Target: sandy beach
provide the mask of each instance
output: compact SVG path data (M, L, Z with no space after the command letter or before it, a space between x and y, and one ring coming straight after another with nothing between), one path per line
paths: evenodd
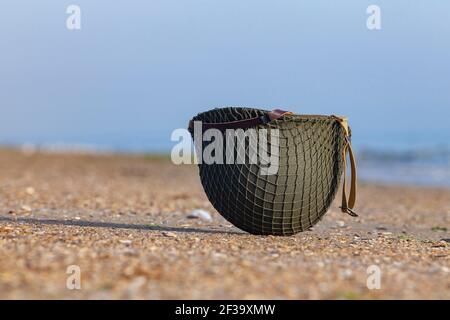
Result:
M354 218L340 212L338 198L322 221L310 231L289 237L255 236L240 231L225 220L212 208L202 189L195 166L176 166L163 157L151 156L56 154L48 153L25 153L15 150L0 150L0 298L81 299L345 299L450 299L450 190L446 189L360 184L357 210L360 217ZM79 266L81 273L81 289L70 290L66 287L68 266ZM372 265L379 267L381 274L380 289L368 289L367 284L367 268ZM187 217L193 209L202 209L211 213L212 221Z

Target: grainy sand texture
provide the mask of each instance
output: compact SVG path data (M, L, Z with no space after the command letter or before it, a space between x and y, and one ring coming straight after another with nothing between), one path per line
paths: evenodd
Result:
M240 231L225 220L212 208L202 189L195 166L176 166L164 158L143 156L28 153L11 150L0 150L0 298L81 299L320 299L417 299L450 299L450 191L446 189L386 186L367 184L360 185L358 204L359 218L353 218L340 212L338 197L322 221L310 231L289 237L255 236ZM79 266L81 290L67 288L68 266ZM368 268L373 264L381 270L380 289L367 288ZM211 213L212 221L187 217L193 209L203 209Z

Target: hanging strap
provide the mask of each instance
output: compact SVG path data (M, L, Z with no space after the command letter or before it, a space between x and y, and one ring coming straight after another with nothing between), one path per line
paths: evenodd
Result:
M227 122L213 123L202 123L202 130L205 131L212 128L217 129L221 131L225 131L227 129L245 129L256 126L269 123L271 121L276 120L283 116L293 114L290 112L278 109L275 109L261 116L256 117L247 119ZM189 130L193 132L194 126L194 121L190 119L189 126Z
M342 193L342 200L341 211L350 215L351 216L356 217L358 216L355 211L353 211L356 201L357 181L357 177L356 160L352 148L350 139L350 135L347 118L342 117L332 116L337 119L345 131L345 146L343 152L343 163L344 167ZM349 155L351 169L351 173L350 190L349 197L347 198L346 184L347 176L347 152Z

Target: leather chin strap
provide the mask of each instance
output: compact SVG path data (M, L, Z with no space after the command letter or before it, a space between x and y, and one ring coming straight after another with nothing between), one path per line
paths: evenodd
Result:
M205 131L209 129L217 129L221 131L225 131L227 129L245 129L268 123L271 121L276 120L283 116L293 114L290 112L278 109L276 109L269 112L262 116L241 120L227 122L215 123L202 123L202 130ZM192 131L194 127L194 122L191 120L189 123L189 130Z
M350 138L350 134L348 126L348 121L346 117L342 117L332 116L337 119L344 129L346 134L345 139L346 144L343 151L344 173L342 191L342 200L341 211L350 215L351 216L356 217L358 216L353 209L355 205L356 201L357 181L357 177L356 160L352 148ZM351 173L350 190L349 197L347 197L346 185L347 175L347 152L349 155L351 169Z

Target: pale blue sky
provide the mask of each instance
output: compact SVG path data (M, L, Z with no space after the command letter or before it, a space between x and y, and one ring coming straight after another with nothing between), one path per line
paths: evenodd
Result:
M450 142L450 1L356 0L351 1L177 0L118 1L92 0L65 1L51 0L30 1L11 0L2 2L0 17L0 143L90 143L125 149L166 150L171 147L170 134L173 129L186 126L190 116L213 107L231 105L256 106L265 108L280 107L300 113L342 114L350 117L356 145L388 147L444 144ZM66 27L66 9L69 4L78 4L82 11L82 30L69 32ZM381 6L382 30L370 32L366 27L366 9L371 3Z

